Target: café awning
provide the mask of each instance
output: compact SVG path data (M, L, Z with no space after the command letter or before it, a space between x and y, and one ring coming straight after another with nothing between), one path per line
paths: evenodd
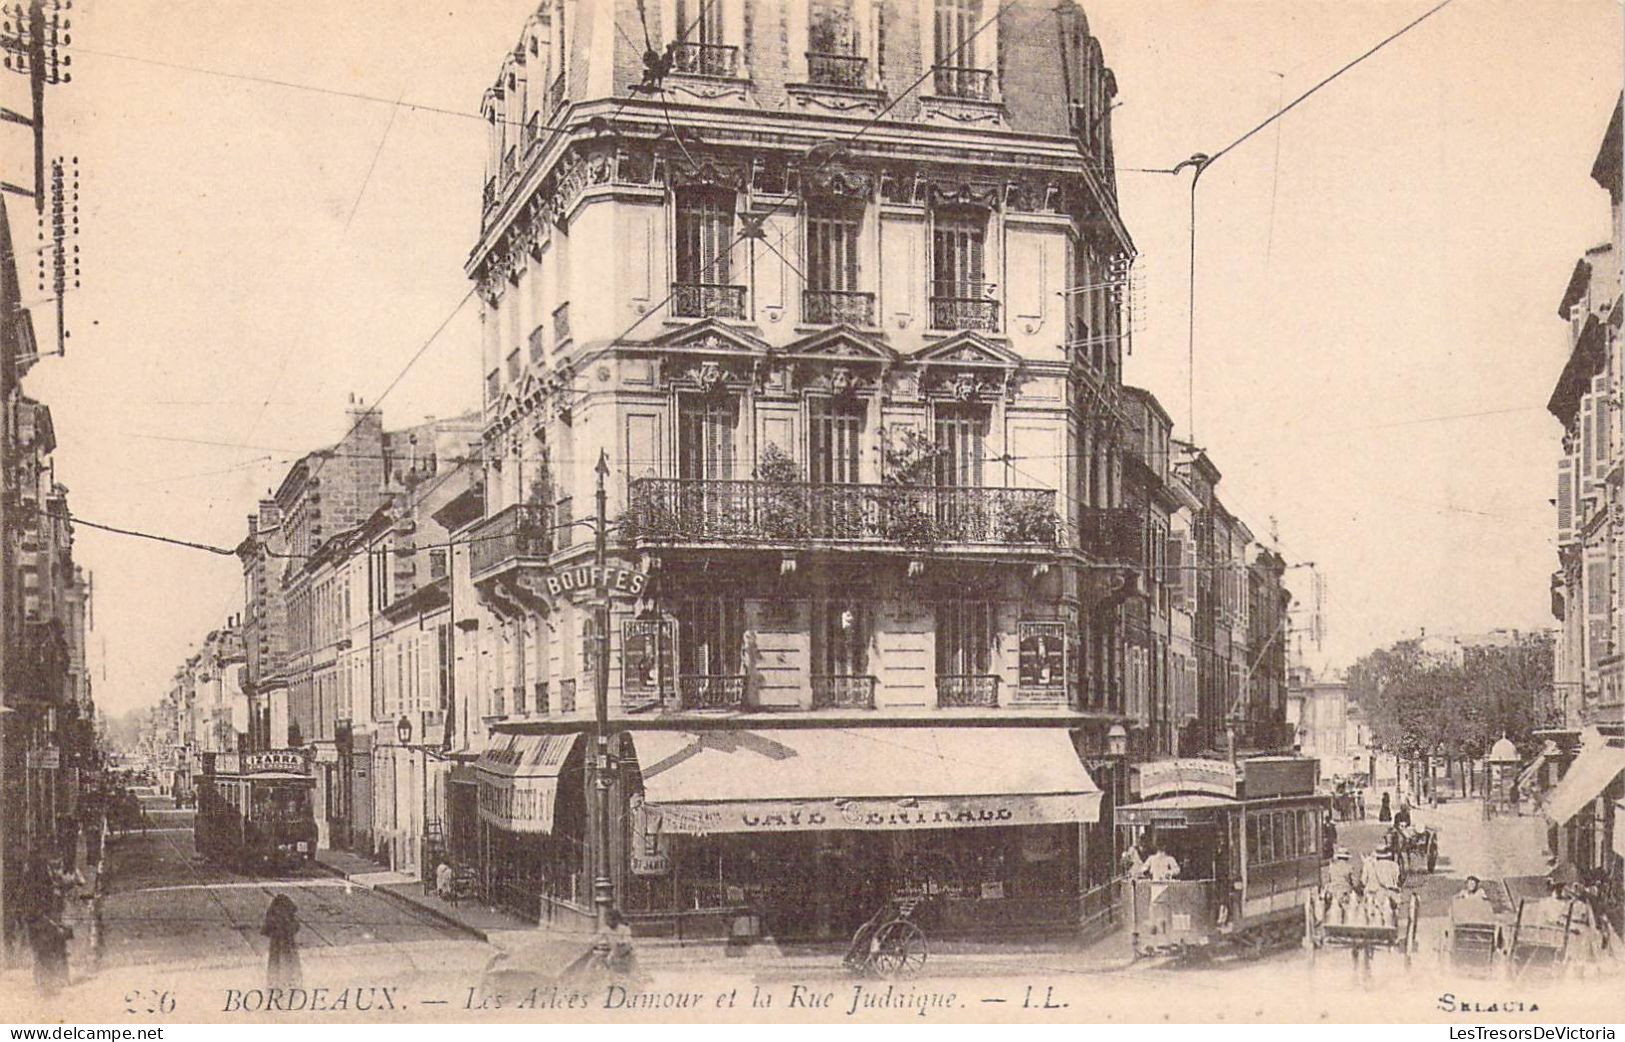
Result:
M517 832L548 833L552 832L560 777L579 734L556 735L504 735L494 737L494 745L481 754L476 766L479 812L482 819L504 830Z
M955 728L874 728L683 732L635 732L633 738L645 788L645 805L666 833L689 834L843 830L894 830L1097 822L1101 794L1081 762L1066 731L1054 728Z
M1598 797L1625 768L1625 747L1602 744L1584 748L1557 785L1552 789L1545 808L1547 818L1560 825L1569 821L1587 805Z
M1521 790L1527 788L1540 770L1548 761L1559 753L1556 743L1549 740L1544 743L1540 750L1520 772L1515 782L1515 788Z

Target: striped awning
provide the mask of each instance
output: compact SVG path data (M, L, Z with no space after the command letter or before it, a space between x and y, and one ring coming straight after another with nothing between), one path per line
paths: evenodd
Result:
M550 833L553 828L560 779L579 734L496 736L494 745L482 753L476 765L479 813L482 819L501 829L518 832Z

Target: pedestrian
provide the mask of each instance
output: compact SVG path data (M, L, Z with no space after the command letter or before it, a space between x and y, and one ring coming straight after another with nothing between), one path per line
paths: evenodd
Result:
M272 988L295 988L302 985L302 973L295 936L299 928L295 905L286 894L277 894L272 899L267 909L261 932L270 939L267 972L268 986Z
M1392 818L1392 813L1389 793L1384 791L1381 797L1378 819L1381 822L1389 822Z
M57 914L37 914L29 924L29 939L33 954L36 986L42 995L53 996L69 983L68 947L67 943L73 932Z
M1401 801L1400 808L1393 816L1393 824L1396 829L1408 832L1412 824L1412 816L1409 801Z

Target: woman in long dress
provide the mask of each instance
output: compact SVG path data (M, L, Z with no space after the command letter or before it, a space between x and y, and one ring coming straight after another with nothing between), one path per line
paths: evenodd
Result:
M299 928L295 905L286 894L277 894L272 899L265 915L262 931L270 940L267 974L268 986L272 988L296 988L302 985L302 971L295 936Z

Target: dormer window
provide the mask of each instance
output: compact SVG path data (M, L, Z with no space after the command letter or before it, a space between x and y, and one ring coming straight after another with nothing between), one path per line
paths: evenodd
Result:
M982 0L935 0L933 63L934 91L938 96L974 100L991 100L993 96L992 73L978 57L983 53L995 53L991 45L983 52L984 36L990 35L979 32L983 24Z
M725 0L675 0L675 24L677 37L674 44L673 72L733 79L738 73L738 47L728 43L728 12Z
M807 65L807 81L813 85L852 88L863 88L868 85L869 61L863 49L858 21L857 0L812 0L808 30Z

